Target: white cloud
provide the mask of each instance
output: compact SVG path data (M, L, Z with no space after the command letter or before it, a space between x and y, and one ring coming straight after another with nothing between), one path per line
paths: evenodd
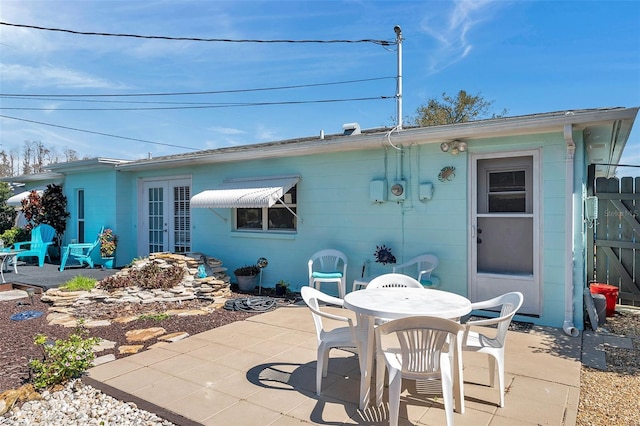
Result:
M46 87L67 88L120 89L124 87L120 84L115 84L101 78L92 76L88 74L63 67L47 66L29 66L17 64L0 64L0 73L3 81L17 83L27 87Z
M258 140L263 141L272 141L277 139L278 138L277 133L275 130L267 128L260 124L256 130L256 136Z
M221 134L226 135L233 135L244 134L247 132L242 130L234 128L225 127L217 126L207 128L212 132Z
M421 24L421 30L436 40L439 46L429 59L429 73L436 73L461 60L468 56L473 49L473 45L469 38L469 32L486 19L485 16L490 7L495 7L493 0L484 0L482 1L456 1L453 5L453 9L445 11L438 15L432 15L425 17Z

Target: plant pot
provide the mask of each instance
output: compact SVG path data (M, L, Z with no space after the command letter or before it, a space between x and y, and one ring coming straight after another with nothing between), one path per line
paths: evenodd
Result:
M287 288L288 287L276 285L275 288L275 294L278 296L283 296L286 294Z
M101 260L101 265L106 269L113 269L114 265L114 257L103 257Z
M236 282L237 280L239 290L243 292L253 292L257 285L258 275L248 276L236 276Z

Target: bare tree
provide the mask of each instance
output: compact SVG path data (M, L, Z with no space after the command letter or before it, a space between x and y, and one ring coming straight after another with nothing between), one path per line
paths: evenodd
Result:
M79 159L76 151L72 149L65 149L63 155L64 153L65 161L68 162L80 160Z
M12 171L11 162L8 154L3 150L1 151L0 152L0 175L1 177L5 177L12 176L13 175Z

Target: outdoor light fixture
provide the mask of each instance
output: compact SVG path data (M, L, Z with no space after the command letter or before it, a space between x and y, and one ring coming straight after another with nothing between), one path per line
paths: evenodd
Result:
M452 155L457 155L461 152L466 151L467 147L467 143L463 141L457 140L449 142L444 142L439 146L443 152L448 152Z

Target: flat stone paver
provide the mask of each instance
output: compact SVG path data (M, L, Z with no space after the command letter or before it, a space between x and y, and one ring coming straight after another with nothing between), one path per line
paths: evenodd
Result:
M369 406L365 411L357 409L360 373L357 356L351 351L331 350L327 377L322 380L322 396L315 395L316 337L311 316L306 306L289 306L259 315L92 368L84 380L107 393L151 411L177 424L232 425L270 424L274 425L313 424L388 424L387 392L382 407ZM500 409L498 389L489 387L487 360L482 354L463 353L466 413L454 413L454 423L479 425L522 424L575 425L579 395L581 359L592 352L582 348L582 337L567 337L561 330L534 326L529 333L509 332L505 360L505 407ZM403 392L399 423L424 424L440 424L445 420L440 398L417 393L410 387ZM586 341L597 347L600 337L586 334ZM346 310L338 310L343 316Z

